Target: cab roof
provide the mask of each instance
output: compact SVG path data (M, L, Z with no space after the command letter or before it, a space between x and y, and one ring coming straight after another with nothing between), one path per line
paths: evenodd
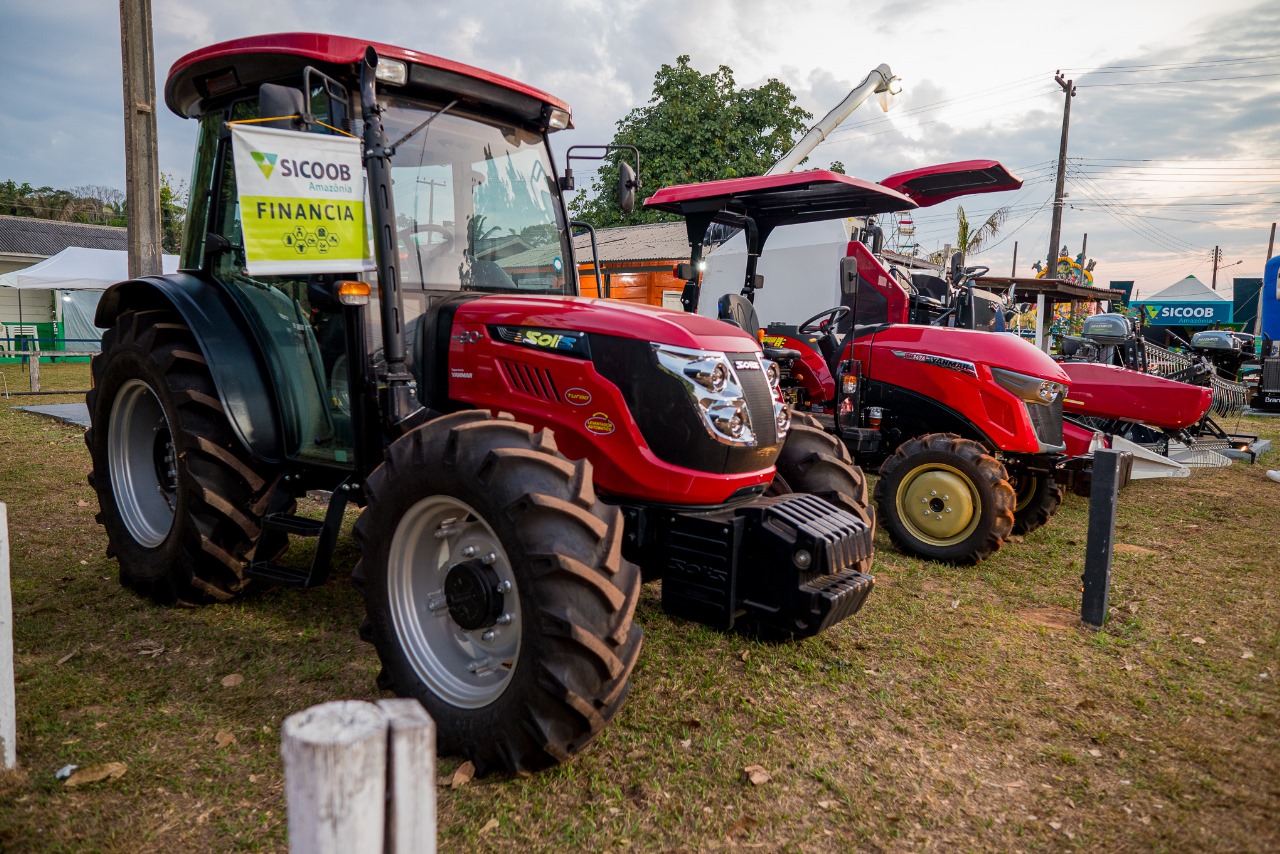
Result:
M540 90L501 75L422 52L357 38L310 33L284 33L246 37L211 45L185 55L172 65L165 87L165 102L173 112L185 118L202 115L211 99L238 89L246 89L300 71L305 65L314 64L325 70L352 66L363 61L366 48L372 46L380 57L405 61L410 67L408 88L434 90L490 108L495 107L530 121L538 121L551 109L570 111L567 103ZM226 84L226 71L235 70L234 83L229 90L211 91L211 80Z
M645 207L684 215L711 215L712 220L736 225L746 216L760 225L770 227L915 209L919 205L908 196L879 184L823 170L730 179L665 187L644 201Z

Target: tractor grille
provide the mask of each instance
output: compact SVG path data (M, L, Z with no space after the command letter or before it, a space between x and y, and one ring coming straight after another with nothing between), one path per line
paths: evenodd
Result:
M1040 444L1060 447L1063 443L1063 395L1059 396L1051 405L1024 403Z
M699 471L728 474L763 470L773 465L780 449L773 411L773 396L763 371L737 371L756 441L753 447L730 446L716 441L711 435L680 380L662 370L651 345L645 341L600 335L591 335L592 358L597 371L621 390L645 443L657 457L668 464ZM756 359L756 353L730 354L728 359Z
M499 361L503 375L515 390L531 396L559 404L560 397L549 371L523 363L503 359Z

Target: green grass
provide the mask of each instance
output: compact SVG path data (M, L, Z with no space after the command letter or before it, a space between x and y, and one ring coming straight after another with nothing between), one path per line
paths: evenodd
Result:
M803 643L773 645L727 636L663 615L657 586L646 588L637 615L647 634L627 705L596 742L565 766L528 778L489 778L438 792L442 850L702 850L744 845L791 851L952 847L964 850L1262 850L1280 847L1277 730L1280 626L1275 619L1280 577L1274 570L1280 488L1263 477L1280 459L1274 452L1257 465L1196 472L1190 480L1136 482L1122 494L1116 541L1143 549L1115 554L1109 624L1099 633L1080 627L1078 616L1088 503L1071 496L1050 525L977 568L952 568L905 558L878 536L877 589L859 615ZM356 636L363 606L345 578L356 554L349 538L341 544L334 580L312 591L268 590L233 605L190 610L155 608L119 588L85 477L89 466L80 430L0 406L0 496L10 513L21 771L0 777L0 851L281 850L287 846L278 726L286 715L327 699L375 699L376 657ZM126 762L123 778L72 790L53 778L59 766ZM44 365L45 387L84 388L84 365ZM1280 443L1280 421L1255 419L1240 425ZM742 774L747 765L762 765L773 779L755 787ZM444 757L428 774L451 774L457 760ZM6 404L61 402L57 397L14 399ZM220 684L231 672L245 676L235 689ZM219 748L218 733L231 733L236 742Z

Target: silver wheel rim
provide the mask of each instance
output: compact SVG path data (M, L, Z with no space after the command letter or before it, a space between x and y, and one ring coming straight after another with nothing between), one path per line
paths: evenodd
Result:
M117 508L125 527L136 542L147 548L159 547L173 528L177 495L176 455L174 451L170 426L161 403L152 388L140 380L132 379L120 388L112 404L108 427L107 450L111 485Z
M522 622L516 580L507 556L493 530L473 508L458 499L436 495L418 501L400 518L389 551L387 582L392 621L400 647L419 678L438 696L457 707L477 709L495 701L508 686L519 657ZM504 589L501 613L496 624L467 631L452 618L444 592L446 575L460 562L479 559L488 563Z

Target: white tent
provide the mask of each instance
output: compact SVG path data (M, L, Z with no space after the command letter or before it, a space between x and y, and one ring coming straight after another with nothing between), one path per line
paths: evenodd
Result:
M43 290L60 294L64 338L74 342L67 349L96 349L102 332L92 324L99 298L106 287L128 278L128 256L126 251L70 247L32 266L0 275L0 286L22 290ZM179 260L175 255L162 255L162 266L165 273L177 272ZM4 334L0 338L5 340L19 328L27 328L20 318L17 324L6 322ZM0 339L0 350L8 342Z
M66 290L103 290L115 283L128 279L128 257L126 251L70 247L32 266L0 275L0 286L24 289ZM179 256L162 255L162 266L165 273L177 272Z

